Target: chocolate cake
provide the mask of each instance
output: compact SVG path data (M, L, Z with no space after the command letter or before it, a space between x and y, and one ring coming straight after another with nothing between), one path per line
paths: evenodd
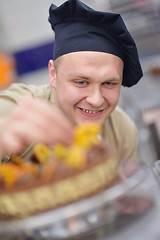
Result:
M26 161L17 156L11 155L11 162L0 164L0 218L22 218L56 208L80 200L97 193L110 186L116 180L118 175L117 166L117 161L110 150L99 137L100 135L101 128L93 123L79 125L75 130L75 136L72 144L69 148L60 144L56 144L52 149L42 144L36 144L33 149L33 154L31 158Z

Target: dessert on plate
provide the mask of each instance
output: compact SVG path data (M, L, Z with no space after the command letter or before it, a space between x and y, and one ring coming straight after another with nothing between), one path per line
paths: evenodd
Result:
M11 161L0 165L0 218L6 219L17 218L22 218L57 208L88 197L97 193L111 186L118 177L117 161L109 147L105 145L101 139L101 127L93 123L85 123L75 128L74 139L71 146L67 147L59 143L50 148L42 144L36 144L33 148L33 154L27 161L15 155L11 155Z

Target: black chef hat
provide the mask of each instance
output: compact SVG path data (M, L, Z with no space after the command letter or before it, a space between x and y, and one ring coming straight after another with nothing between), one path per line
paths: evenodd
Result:
M49 13L49 21L55 33L54 54L53 58L54 60L60 56L68 53L82 51L93 51L104 52L116 55L122 59L124 63L124 67L123 80L122 85L129 87L137 83L143 75L141 67L139 60L137 49L134 41L131 35L128 31L120 14L115 13L105 12L96 11L78 0L68 0L58 7L53 4L50 6Z

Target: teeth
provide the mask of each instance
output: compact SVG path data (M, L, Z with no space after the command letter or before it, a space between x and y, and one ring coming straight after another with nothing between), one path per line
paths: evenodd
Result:
M99 112L94 110L94 111L84 109L82 109L84 112L89 113L96 113Z

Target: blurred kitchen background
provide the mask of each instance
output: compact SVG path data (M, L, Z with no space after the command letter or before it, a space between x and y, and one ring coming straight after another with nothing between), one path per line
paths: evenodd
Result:
M131 88L122 88L122 92L120 100L120 105L131 117L135 122L138 128L139 134L139 158L149 164L151 164L160 158L160 0L81 0L85 3L98 10L121 13L126 24L137 44L138 50L144 73L143 79L135 86ZM48 22L48 10L51 3L59 5L65 1L59 0L36 0L32 1L16 0L12 1L4 0L0 0L0 88L3 89L13 82L32 84L41 84L48 83L48 69L47 71L48 60L52 58L54 42L54 35Z

